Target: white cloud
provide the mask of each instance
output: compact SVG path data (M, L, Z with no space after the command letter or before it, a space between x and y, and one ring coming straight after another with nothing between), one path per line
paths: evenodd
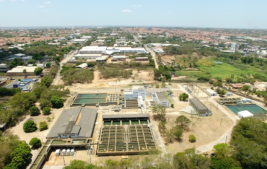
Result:
M135 5L132 7L142 7L142 5Z
M50 2L48 1L46 1L45 4L50 4Z
M16 0L9 0L12 2L16 2Z
M4 2L4 0L0 0L0 2Z
M122 12L126 13L133 12L131 10L127 9L123 10L122 11Z
M40 5L42 6L37 6L37 8L44 8L46 6Z

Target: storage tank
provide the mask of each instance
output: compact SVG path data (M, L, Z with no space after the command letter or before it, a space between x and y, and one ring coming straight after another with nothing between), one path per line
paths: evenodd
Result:
M66 150L64 148L62 151L62 155L65 156L66 154Z
M67 149L66 155L70 155L70 149Z
M74 156L74 149L71 149L70 155L73 156Z

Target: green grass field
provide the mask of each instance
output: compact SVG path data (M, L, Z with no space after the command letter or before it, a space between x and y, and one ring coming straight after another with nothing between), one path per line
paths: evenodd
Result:
M210 72L212 77L220 77L224 79L230 77L232 76L230 75L235 75L235 78L239 76L240 74L244 74L245 75L249 73L250 74L254 74L258 73L264 76L266 76L266 74L261 70L255 67L251 66L247 66L246 70L242 70L238 68L233 65L228 64L224 63L222 64L217 64L214 66L210 67L206 67L200 66L200 70L205 71L205 70L209 72Z

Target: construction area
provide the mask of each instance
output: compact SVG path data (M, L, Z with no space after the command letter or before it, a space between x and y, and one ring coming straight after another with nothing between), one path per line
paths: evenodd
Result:
M99 146L97 151L97 155L100 156L127 155L133 155L143 153L147 153L152 150L156 148L155 141L149 125L149 114L129 114L125 115L102 115L103 121L103 125L101 130Z
M185 89L192 97L203 98L208 98L209 96L205 91L205 90L201 88L201 87L194 83L187 83L182 85Z
M93 93L89 94L79 94L75 97L73 102L71 105L71 107L76 106L104 106L113 105L117 105L121 104L122 100L122 99L119 94L115 94L99 93Z

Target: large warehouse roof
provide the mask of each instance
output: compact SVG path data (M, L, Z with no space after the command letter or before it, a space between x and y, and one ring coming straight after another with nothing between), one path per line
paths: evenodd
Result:
M198 101L200 100L196 98L192 98L191 100L190 98L190 102L195 106L198 111L208 111L208 108L200 101Z
M62 135L65 136L78 135L78 139L80 137L84 138L88 138L92 137L94 127L96 118L97 116L97 110L88 108L76 107L78 108L67 109L63 111L47 136L47 138L57 138Z
M24 66L18 66L16 67L11 70L7 71L7 73L23 73L24 68L25 69L27 73L33 73L34 71L37 67L38 66L30 66L32 67Z

